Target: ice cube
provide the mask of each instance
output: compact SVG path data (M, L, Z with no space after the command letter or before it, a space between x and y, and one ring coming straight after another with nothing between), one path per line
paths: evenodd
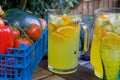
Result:
M106 24L105 29L111 31L112 29L112 25L107 25Z
M118 19L114 21L112 25L115 27L120 26L120 19Z
M70 16L72 22L74 22L81 21L81 20L80 16L76 15L72 16Z
M120 26L120 16L119 16L116 14L110 14L109 21L110 19L110 22L113 26L114 27Z
M59 25L63 24L63 21L61 17L53 15L50 15L50 22L55 25Z
M102 26L104 22L101 18L97 18L98 25Z
M117 32L115 33L120 34L120 25L118 28L117 26L114 30L114 32Z

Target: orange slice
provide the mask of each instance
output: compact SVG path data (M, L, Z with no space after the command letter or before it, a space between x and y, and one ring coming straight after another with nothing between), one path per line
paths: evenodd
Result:
M99 37L100 41L105 35L105 31L107 31L103 28L105 27L95 26L94 33L98 39Z
M66 38L62 35L56 32L52 32L52 37L55 41L59 42L63 42L65 39Z
M75 33L75 29L76 31L75 27L69 26L62 26L64 27L60 27L56 29L56 33L57 32L65 36L69 36Z
M102 38L102 42L110 44L120 44L120 35L117 34L113 32L106 32L105 36Z
M100 49L105 50L120 50L120 36L114 33L111 32L107 33L107 34L102 40L101 44L100 45Z
M70 23L71 22L71 18L69 16L65 15L61 16L61 17L63 21L63 25L66 25Z
M109 16L103 13L99 15L99 19L100 17L103 21L104 20L108 19Z
M48 22L48 27L49 31L53 31L55 29L54 25L50 22Z

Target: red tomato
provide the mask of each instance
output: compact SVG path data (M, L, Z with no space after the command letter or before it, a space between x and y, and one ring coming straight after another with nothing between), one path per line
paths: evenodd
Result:
M34 41L38 39L39 39L40 35L41 37L42 31L38 25L36 24L31 24L29 29L25 29L26 34Z
M12 30L13 38L16 39L20 37L20 31L18 29L14 29L14 27Z
M45 19L41 18L39 18L40 21L42 25L42 29L44 30L47 26L47 23Z
M4 22L2 18L0 18L0 27L4 27L5 26Z
M30 39L26 38L19 38L15 39L14 47L17 48L19 48L21 43L23 43L25 45L32 45L32 43Z

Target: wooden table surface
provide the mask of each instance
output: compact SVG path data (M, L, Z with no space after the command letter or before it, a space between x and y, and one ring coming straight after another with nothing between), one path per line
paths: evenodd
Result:
M78 70L74 73L70 74L60 75L50 72L47 68L47 59L43 59L40 63L38 67L36 69L33 75L33 76L32 80L102 80L98 78L93 74L93 70L87 68L80 65L78 66Z

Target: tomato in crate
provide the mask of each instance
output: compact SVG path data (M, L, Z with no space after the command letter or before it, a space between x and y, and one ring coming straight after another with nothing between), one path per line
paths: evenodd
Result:
M20 44L20 47L18 48L9 48L7 54L0 54L0 80L30 80L32 79L32 75L34 72L34 71L40 62L42 58L45 54L47 52L43 51L45 50L44 47L47 46L47 42L44 41L48 41L44 39L46 38L47 40L47 29L43 31L39 39L34 42L34 44L30 45L32 46L28 45ZM46 42L46 46L45 44ZM47 51L47 48L46 49Z
M42 28L41 23L38 18L34 16L34 15L18 9L12 9L7 11L6 11L4 16L3 17L6 21L7 19L7 23L11 25L10 27L12 27L12 32L11 32L13 36L14 41L14 45L11 47L7 47L6 52L5 54L0 54L0 80L30 80L32 79L32 75L34 71L40 62L42 58L45 54L47 50L47 37L48 39L47 30L48 32L47 28L42 31ZM39 35L36 39L32 41L31 37L27 34L25 30L27 27L28 26L32 25L33 24L37 24L38 27L39 25ZM30 41L26 41L22 40L25 38L30 39ZM6 26L7 29L7 26L1 22L0 23L1 26ZM16 45L16 41L17 40L18 40ZM15 29L13 28L17 28L17 30ZM18 31L19 29L20 33ZM14 46L17 45L16 47ZM34 35L36 35L35 33ZM9 40L11 40L10 38Z

